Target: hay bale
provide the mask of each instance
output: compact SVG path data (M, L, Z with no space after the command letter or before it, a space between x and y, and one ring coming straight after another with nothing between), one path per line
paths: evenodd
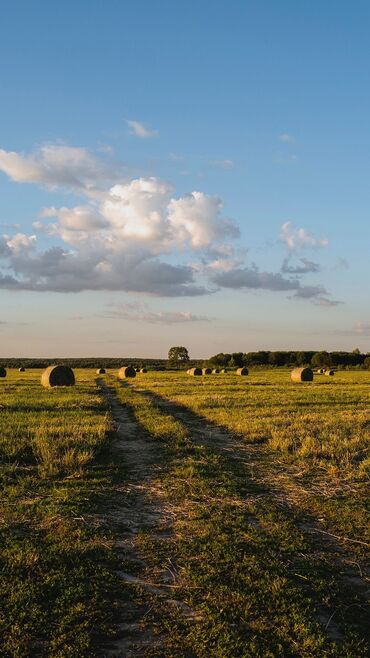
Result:
M225 374L227 371L225 368L223 369L221 369L220 373L223 374Z
M236 374L240 376L247 376L249 373L248 368L244 367L237 369Z
M308 382L313 381L313 373L312 369L308 368L295 368L291 373L291 380L294 382Z
M331 369L332 370L326 370L325 373L326 376L334 376L335 372L335 371Z
M106 370L102 367L101 367L96 370L96 374L105 374L106 372Z
M74 386L75 382L75 377L73 371L70 367L62 365L51 365L44 371L41 377L41 384L45 387Z
M23 366L19 368L18 371L21 372L25 372L25 366L24 368Z
M7 374L7 372L5 368L6 367L1 366L0 369L0 376L1 378L5 378Z
M317 374L323 374L325 373L325 369L324 368L320 368L322 369L317 370Z
M200 368L194 367L196 368L192 368L187 371L189 375L194 376L198 376L202 375L202 370Z
M212 374L212 369L210 368L203 368L202 370L202 374L204 375L208 375Z
M132 378L136 377L136 369L131 366L125 366L121 368L120 368L118 372L118 378L121 379Z
M142 373L147 373L147 369L144 367L145 368L141 368L140 371Z
M220 370L219 372L219 369L213 369L212 372L212 374L219 374Z

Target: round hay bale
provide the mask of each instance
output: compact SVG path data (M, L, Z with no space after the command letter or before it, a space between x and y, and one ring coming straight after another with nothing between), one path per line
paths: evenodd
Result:
M96 374L105 374L106 372L106 370L102 367L101 367L96 370Z
M5 378L7 374L7 372L5 368L6 367L0 366L0 376L1 378Z
M237 369L236 374L240 376L247 376L249 373L248 368L244 367Z
M121 379L132 378L136 377L136 369L131 366L127 366L119 369L118 374L118 378Z
M221 369L220 373L223 374L225 374L227 371L225 368L223 369Z
M147 373L147 369L144 367L145 368L141 368L140 371L142 373Z
M202 375L202 370L199 368L195 367L188 370L188 374L192 376L198 376Z
M308 382L313 381L313 373L312 369L308 368L295 368L291 373L291 381L296 382Z
M75 382L75 377L73 371L70 367L62 365L52 365L47 368L43 373L41 377L41 384L45 387L74 386Z
M323 374L325 373L325 369L321 368L322 369L317 370L317 374Z
M335 372L334 370L326 370L325 373L326 376L334 376Z
M19 368L18 371L21 372L25 372L25 366L24 368L23 366Z
M219 369L213 369L212 372L212 374L219 374L220 370L219 372Z
M204 375L208 375L212 374L212 369L207 367L202 369L202 374Z

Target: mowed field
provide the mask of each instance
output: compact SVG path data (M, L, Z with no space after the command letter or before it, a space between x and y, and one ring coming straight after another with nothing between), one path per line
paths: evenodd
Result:
M181 373L139 373L135 379L119 382L115 370L99 377L93 370L75 370L76 387L44 390L40 385L41 371L11 372L0 381L1 567L0 596L0 656L43 656L63 657L116 656L252 658L295 657L332 657L361 658L368 655L367 560L370 546L368 507L370 411L370 371L339 372L333 377L315 375L314 383L292 384L287 370L251 370L247 378L233 373L194 377Z

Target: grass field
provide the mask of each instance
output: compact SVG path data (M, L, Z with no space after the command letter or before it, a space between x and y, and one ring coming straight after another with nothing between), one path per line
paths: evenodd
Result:
M100 378L92 370L77 370L75 388L47 390L39 386L40 371L12 372L0 384L1 523L0 656L118 656L250 658L284 656L361 658L368 655L366 592L369 539L368 502L370 403L370 371L338 372L333 379L318 375L312 384L291 384L288 370L252 370L247 378L232 374L190 377L183 373L146 373L121 384L112 370Z

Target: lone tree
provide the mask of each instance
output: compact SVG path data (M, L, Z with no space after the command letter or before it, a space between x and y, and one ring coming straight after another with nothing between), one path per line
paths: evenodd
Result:
M168 360L171 365L177 365L187 363L189 360L189 356L187 348L182 346L174 346L169 349L168 356Z

